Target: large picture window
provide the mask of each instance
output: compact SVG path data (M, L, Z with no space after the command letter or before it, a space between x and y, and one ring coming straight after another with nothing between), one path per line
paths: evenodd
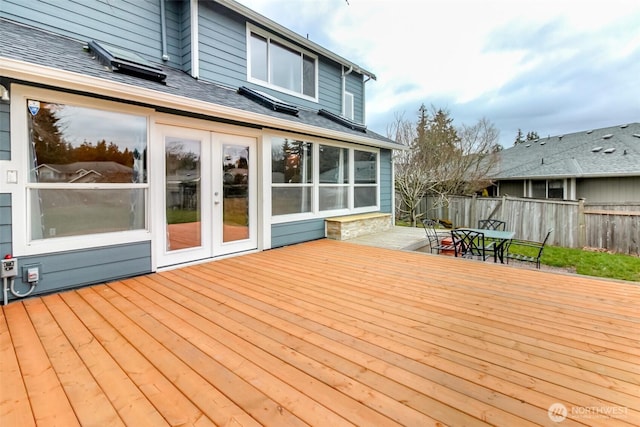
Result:
M377 209L379 188L378 177L378 151L357 150L336 145L314 143L284 138L272 138L272 216L299 214L314 214L321 215L335 213L363 212Z
M27 185L28 220L30 235L28 240L34 241L61 237L76 236L146 229L147 169L146 163L147 149L147 117L46 101L39 99L29 99L26 106L29 141L29 177Z
M372 152L355 150L354 153L355 180L354 197L354 207L358 208L370 206L375 206L377 202L377 153Z
M349 182L349 149L327 145L320 145L319 150L319 209L322 211L348 208Z
M312 144L301 141L283 138L275 140L272 145L272 215L278 215L311 212L313 198L313 177Z
M317 60L314 56L307 54L283 41L277 40L266 34L256 32L256 30L248 30L248 39L249 57L248 72L250 79L256 83L272 87L278 90L297 95L302 95L313 99L317 98L316 80Z

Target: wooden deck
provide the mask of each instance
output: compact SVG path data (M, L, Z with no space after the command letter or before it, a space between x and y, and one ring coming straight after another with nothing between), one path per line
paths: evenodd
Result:
M2 308L0 323L0 423L1 427L50 426L243 426L262 425L369 426L488 425L511 426L546 425L640 425L640 285L549 273L426 254L390 250L325 240L298 245L12 303ZM557 424L552 421L547 410L555 403L564 404L569 418Z

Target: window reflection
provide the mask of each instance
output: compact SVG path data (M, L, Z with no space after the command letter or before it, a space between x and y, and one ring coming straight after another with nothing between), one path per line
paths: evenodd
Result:
M355 184L372 184L377 182L377 154L373 152L354 150L355 170Z
M28 100L29 127L31 144L30 155L32 168L29 182L45 183L145 183L147 179L146 174L146 156L147 126L146 117L69 105Z
M311 143L283 138L273 138L272 143L272 182L276 187L272 188L272 214L277 215L310 212L312 208L312 194L313 174L312 147Z
M274 139L272 146L272 183L286 183L290 184L311 183L313 178L312 161L312 144L306 142L287 139Z
M240 145L223 145L223 191L224 195L223 208L223 242L230 242L249 238L249 147Z
M145 117L128 114L36 100L28 100L26 106L29 137L29 154L28 215L31 240L146 229L146 204L147 184L147 171L146 160L147 142L147 121Z
M176 250L200 246L202 237L201 228L201 141L182 138L167 137L165 141L166 218L167 233L166 250Z

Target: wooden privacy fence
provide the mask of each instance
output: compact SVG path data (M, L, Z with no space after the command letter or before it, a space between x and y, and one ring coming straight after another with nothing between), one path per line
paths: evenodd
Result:
M449 198L449 205L438 205L435 198L426 197L418 209L423 217L446 219L452 221L454 227L476 227L479 219L496 218L507 222L507 229L515 231L516 238L539 241L543 240L549 228L554 230L550 238L550 245L575 248L587 247L640 256L640 203L608 204L590 204L583 200L575 201L560 201L520 198L505 196L499 198L454 196Z

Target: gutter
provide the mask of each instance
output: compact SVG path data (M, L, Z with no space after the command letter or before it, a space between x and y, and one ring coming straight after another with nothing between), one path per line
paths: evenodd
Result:
M209 102L197 100L179 95L174 95L128 84L115 82L108 80L50 67L35 64L4 57L0 57L0 75L25 82L46 85L56 88L82 92L88 96L97 95L108 97L117 100L136 102L153 107L162 107L190 113L195 113L248 124L257 125L266 128L299 133L369 146L394 150L402 150L407 148L400 144L378 140L364 136L359 136L311 125L304 124L229 107Z

